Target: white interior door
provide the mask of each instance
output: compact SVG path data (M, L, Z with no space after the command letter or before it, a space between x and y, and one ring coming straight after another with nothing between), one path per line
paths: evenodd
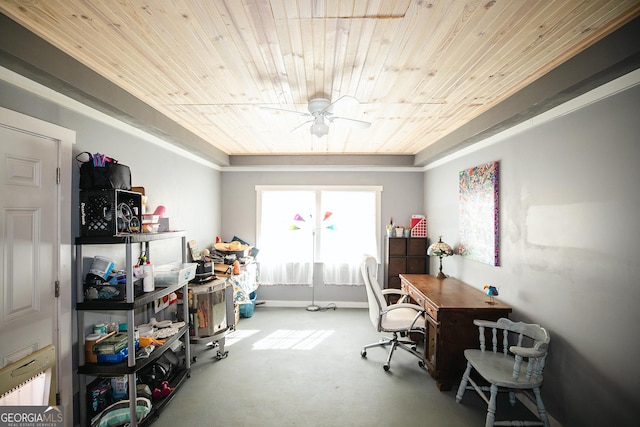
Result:
M56 348L57 391L67 414L64 424L69 425L72 419L71 406L73 389L71 371L72 324L71 285L71 249L69 220L71 204L71 145L76 137L74 132L0 107L0 343L0 366L5 366L52 343Z
M50 344L55 344L56 319L55 288L57 277L58 242L57 193L56 173L58 154L58 142L25 133L14 129L0 128L0 134L3 176L0 188L0 235L2 243L0 250L2 261L0 268L2 279L2 303L0 307L0 339L3 344L0 353L3 366Z

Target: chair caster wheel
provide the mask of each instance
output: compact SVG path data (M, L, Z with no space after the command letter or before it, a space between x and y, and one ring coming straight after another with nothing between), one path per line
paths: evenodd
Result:
M364 350L362 351L361 352L361 356L362 358L366 358L367 354L368 353Z
M426 365L425 365L424 361L420 360L418 363L419 367L423 369L424 369Z
M390 370L390 366L389 364L385 364L384 366L383 364L384 371L388 372Z

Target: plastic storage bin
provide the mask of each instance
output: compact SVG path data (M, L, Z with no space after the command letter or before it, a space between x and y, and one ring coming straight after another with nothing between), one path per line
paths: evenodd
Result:
M116 353L112 354L97 354L97 363L104 363L108 364L119 363L126 359L128 355L128 347L125 347ZM139 341L135 339L135 351L139 350Z
M197 263L185 263L176 262L172 263L156 266L154 270L155 286L167 286L190 281L195 277L197 267Z
M251 318L254 313L254 311L256 303L257 294L254 290L254 292L251 292L250 297L251 303L244 304L240 304L239 307L240 318Z

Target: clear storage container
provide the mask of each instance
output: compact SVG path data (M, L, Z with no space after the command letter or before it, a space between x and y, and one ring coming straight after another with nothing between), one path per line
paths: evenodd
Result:
M175 262L172 263L156 266L154 270L155 286L159 287L168 286L175 284L187 282L194 279L197 267L197 263L185 263Z

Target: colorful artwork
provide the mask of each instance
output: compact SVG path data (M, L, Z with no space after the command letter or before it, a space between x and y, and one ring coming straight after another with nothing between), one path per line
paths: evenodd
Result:
M499 231L498 162L494 161L473 168L464 170L459 172L460 222L460 243L458 251L461 256L476 260L494 266L499 266Z

